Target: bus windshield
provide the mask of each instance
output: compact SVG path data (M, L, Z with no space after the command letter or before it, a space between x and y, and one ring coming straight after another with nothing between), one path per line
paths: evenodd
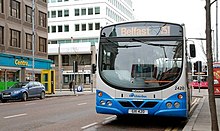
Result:
M148 33L144 34L140 33L137 34L138 31L133 31L143 27L134 27L137 29L132 29L131 33L128 33L129 36L124 36L123 31L128 29L121 30L126 27L132 28L132 24L128 24L121 27L114 26L114 27L109 26L107 29L103 29L101 33L100 43L99 50L99 63L98 63L100 75L105 82L113 87L122 89L131 88L133 89L138 88L138 89L143 88L160 88L165 86L171 83L177 79L180 74L182 67L183 49L183 44L182 33L172 33L175 32L181 32L182 27L175 30L169 26L169 35L165 34L161 34L161 31L167 32L160 28L168 25L166 24L156 25L155 30L150 31L154 33L150 33L149 29L149 25L145 26L142 30L146 29ZM154 26L150 26L152 28Z

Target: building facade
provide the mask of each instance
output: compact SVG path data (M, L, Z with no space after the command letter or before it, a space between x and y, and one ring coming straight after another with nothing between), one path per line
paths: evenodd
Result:
M117 22L125 21L129 21L134 19L133 13L132 2L131 0L48 0L48 40L49 44L48 47L48 51L49 59L54 60L54 66L57 71L57 87L67 88L69 82L75 78L77 82L76 83L77 85L82 84L86 86L87 85L91 84L91 64L95 63L96 56L96 52L98 40L100 28L103 26ZM73 64L75 60L78 64L78 68L77 72L73 72Z
M48 36L47 29L47 0L35 0L35 33L34 42L35 40L34 48L33 52L32 37L33 32L32 27L32 0L0 0L0 90L5 89L9 86L15 82L21 81L32 80L34 73L36 80L40 80L40 76L41 70L46 69L51 69L52 61L48 59L48 44L47 40ZM34 62L34 67L32 66Z

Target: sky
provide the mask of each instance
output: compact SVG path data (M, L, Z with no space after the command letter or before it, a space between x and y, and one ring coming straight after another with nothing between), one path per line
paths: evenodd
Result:
M206 13L204 6L205 8L206 1L204 0L132 0L135 18L135 20L160 21L169 22L174 23L185 24L186 30L186 34L187 38L205 38ZM215 23L216 13L215 15L216 8L216 4L213 4L211 7L212 26L210 26L214 29L216 28ZM205 49L205 40L204 42L198 41L196 41L198 49L202 46L202 42ZM205 53L201 52L200 51L199 55L202 54L203 55ZM206 59L204 55L202 59Z

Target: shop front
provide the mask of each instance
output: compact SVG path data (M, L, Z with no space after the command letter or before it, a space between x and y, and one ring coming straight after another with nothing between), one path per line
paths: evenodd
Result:
M34 60L34 69L33 68L33 59L30 57L20 56L8 54L4 54L0 53L0 91L6 89L15 83L21 81L29 81L33 80L33 74L32 76L33 71L34 71L35 77L34 77L36 81L40 81L41 79L41 70L47 70L51 69L52 60L36 58Z

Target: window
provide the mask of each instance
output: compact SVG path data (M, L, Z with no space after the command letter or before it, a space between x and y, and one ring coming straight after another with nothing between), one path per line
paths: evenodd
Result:
M62 0L57 0L58 2L62 2Z
M95 14L100 14L100 7L95 7Z
M82 25L82 31L86 31L86 24L82 24L81 27Z
M3 45L4 43L4 27L0 26L0 45Z
M64 25L64 32L69 32L69 25Z
M3 13L4 12L4 8L2 7L4 7L3 4L3 0L0 0L0 13Z
M93 15L93 8L88 8L88 15Z
M62 55L62 65L64 66L68 66L69 64L69 55Z
M58 17L62 17L62 10L58 10Z
M51 31L52 33L56 33L56 26L51 26Z
M56 3L56 0L51 0L51 3Z
M65 17L69 16L69 10L64 10L64 17Z
M81 11L81 15L86 15L86 8L82 8Z
M64 0L64 2L70 1L68 0Z
M56 18L56 11L51 11L51 18Z
M79 9L75 9L75 16L79 16Z
M20 18L20 2L19 2L15 0L11 0L10 3L10 15L13 17L21 19Z
M42 52L46 52L47 51L46 46L47 46L46 42L46 38L40 37L39 38L39 51Z
M50 33L50 26L48 26L48 33Z
M21 48L20 47L20 31L15 30L11 29L10 30L10 46L17 47Z
M62 25L59 25L58 28L58 32L62 32Z
M40 11L39 12L39 25L43 27L46 27L46 20L47 16L46 18L46 13L44 13Z
M50 12L48 10L48 18L50 18Z
M99 30L100 28L100 23L95 23L95 30Z
M88 26L89 30L93 30L93 23L89 23Z
M75 31L79 31L79 24L75 24Z
M25 7L26 9L26 21L31 23L32 21L32 8L26 5Z
M32 35L27 33L26 34L26 49L31 50L32 50Z

